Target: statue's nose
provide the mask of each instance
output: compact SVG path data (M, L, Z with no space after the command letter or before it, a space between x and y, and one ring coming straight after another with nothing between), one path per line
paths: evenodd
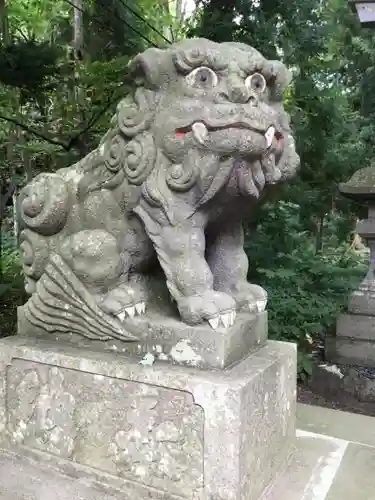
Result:
M244 80L237 75L231 75L228 80L228 85L226 94L228 99L232 102L237 103L243 104L250 103L255 106L258 104L258 98L256 94L250 89L246 86Z

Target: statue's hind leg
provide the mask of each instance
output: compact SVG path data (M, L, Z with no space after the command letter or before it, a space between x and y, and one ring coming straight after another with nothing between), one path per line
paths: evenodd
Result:
M131 255L126 250L122 250L116 238L104 230L84 230L67 237L61 246L61 256L95 299L98 304L105 312L118 317L120 320L145 313L145 291L140 284L135 281L129 282L129 273L131 266Z

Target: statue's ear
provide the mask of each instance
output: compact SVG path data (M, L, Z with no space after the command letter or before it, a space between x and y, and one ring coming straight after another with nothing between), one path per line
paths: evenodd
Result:
M135 57L129 64L129 73L136 84L144 86L154 90L161 87L163 83L167 82L175 71L170 51L167 49L150 48Z
M274 79L272 91L273 96L272 97L276 100L282 100L284 93L292 81L292 74L281 61L267 61L267 68Z

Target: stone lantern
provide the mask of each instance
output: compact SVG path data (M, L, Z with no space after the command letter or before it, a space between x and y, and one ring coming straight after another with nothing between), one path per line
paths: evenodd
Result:
M357 0L349 0L350 4L352 8L357 14L360 22L363 27L375 27L375 0L369 0L365 1Z
M326 356L329 361L341 364L351 364L375 368L375 165L356 171L348 182L340 184L339 188L342 195L358 202L368 205L368 218L357 223L357 233L366 241L370 251L370 260L368 272L359 287L351 295L348 306L348 312L339 316L337 323L336 336L327 339L326 348Z

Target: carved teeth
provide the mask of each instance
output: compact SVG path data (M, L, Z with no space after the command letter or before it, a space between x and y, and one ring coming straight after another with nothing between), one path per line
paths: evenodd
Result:
M195 138L200 144L204 145L206 139L208 135L208 131L207 128L204 123L200 122L197 122L192 125L192 131Z
M219 317L214 317L216 318L209 319L208 321L211 327L215 330L218 328L219 324Z
M271 126L267 131L265 134L265 136L267 143L267 148L268 148L272 145L273 139L275 135L276 129L275 131L275 127Z
M256 302L256 304L258 312L262 312L266 309L267 301L265 298L264 300L260 300Z

